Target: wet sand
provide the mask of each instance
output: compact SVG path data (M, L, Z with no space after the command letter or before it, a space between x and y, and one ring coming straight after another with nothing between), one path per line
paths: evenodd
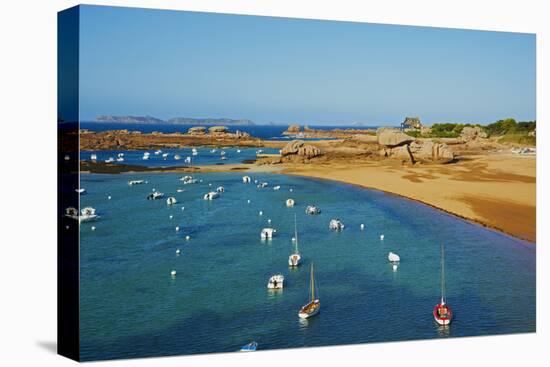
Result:
M303 165L286 165L281 173L340 181L365 187L377 189L419 201L452 214L531 242L536 243L536 158L509 154L491 154L468 157L456 164L442 165L425 165L403 166L399 163L383 162L350 162L345 164Z

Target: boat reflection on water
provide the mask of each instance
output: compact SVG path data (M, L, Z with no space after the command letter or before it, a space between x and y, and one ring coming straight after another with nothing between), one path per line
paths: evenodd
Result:
M439 337L450 337L451 335L451 329L450 325L441 325L434 323L437 333Z
M299 326L300 330L305 329L309 326L310 320L306 318L298 318L299 322Z

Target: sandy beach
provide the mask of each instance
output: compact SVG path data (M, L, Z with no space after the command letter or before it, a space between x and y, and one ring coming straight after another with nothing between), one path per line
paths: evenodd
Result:
M340 181L365 187L384 191L419 201L458 216L498 230L531 242L536 243L536 158L504 153L466 157L457 164L404 166L399 163L386 161L342 164L306 165L286 165L281 173Z

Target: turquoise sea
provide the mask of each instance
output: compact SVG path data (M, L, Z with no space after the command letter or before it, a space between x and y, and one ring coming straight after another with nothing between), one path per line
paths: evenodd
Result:
M81 186L89 192L81 197L81 206L93 206L101 217L97 222L81 224L80 332L82 360L89 360L236 351L251 340L259 342L258 350L390 341L531 332L536 329L535 286L536 249L534 245L462 220L417 202L381 192L333 182L274 174L251 174L251 178L270 183L267 189L241 183L242 173L210 173L196 175L203 183L182 185L177 174L157 174L81 175ZM453 324L446 328L435 326L431 313L440 296L440 244L445 244L446 259L447 301L455 312ZM321 306L320 314L306 321L299 321L298 310L308 299L309 265L314 262ZM297 269L288 269L287 260L292 250L295 212L297 219L303 265ZM279 292L267 291L267 279L277 272L285 275L285 289ZM150 201L145 198L153 189L175 196L180 203L168 207L165 200ZM268 225L269 218L278 235L268 243L260 240L260 230ZM208 201L201 199L205 193L221 185L227 189L218 200ZM347 227L340 233L328 231L330 218L340 218ZM395 273L387 259L389 250L401 255L401 263ZM317 216L307 216L304 211L307 204L317 204L323 212ZM129 187L127 180L146 179L148 184ZM286 198L296 199L294 209L285 206ZM277 192L272 189L276 184L282 187Z

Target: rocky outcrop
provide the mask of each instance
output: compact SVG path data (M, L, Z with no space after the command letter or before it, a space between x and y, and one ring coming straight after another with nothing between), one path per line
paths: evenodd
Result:
M475 127L465 126L462 130L460 134L461 137L466 141L468 141L473 140L479 138L487 138L487 133L481 128L477 126Z
M195 135L202 135L206 134L206 128L201 126L197 126L199 127L192 127L188 129L188 134Z
M415 161L421 161L433 163L449 163L454 159L454 155L450 148L446 144L433 142L434 141L415 141L409 145L410 151Z
M237 130L234 135L235 135L236 138L241 139L245 139L250 137L250 134L239 130Z
M304 141L299 140L295 140L288 143L281 151L281 156L285 157L289 157L296 156L301 158L310 159L314 158L321 155L322 151L318 147L304 143Z
M210 134L225 134L229 132L229 130L227 126L213 126L208 129L208 130Z
M380 128L382 129L378 129L377 134L378 144L391 148L410 143L415 140L414 138L396 129L384 128Z
M283 134L292 135L296 134L300 132L300 126L297 124L293 124L289 126L287 130L283 132Z

